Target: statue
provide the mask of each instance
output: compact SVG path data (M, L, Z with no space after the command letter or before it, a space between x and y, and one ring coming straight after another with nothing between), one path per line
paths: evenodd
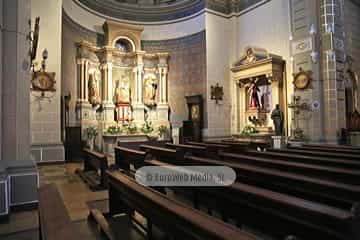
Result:
M158 85L155 75L151 76L151 75L146 78L145 77L144 88L144 104L148 106L152 106L156 105L156 93Z
M276 104L276 108L272 111L271 116L271 118L273 121L275 129L275 133L277 136L281 136L283 135L283 131L284 125L283 127L284 121L284 115L280 108L279 104Z
M253 63L256 62L256 55L254 53L252 48L248 48L246 52L246 58L244 59L244 63L247 64Z
M99 104L100 104L99 90L98 85L98 81L97 72L95 71L89 74L88 88L89 90L88 99L91 105L95 106Z
M248 92L250 97L249 106L250 109L259 109L260 107L260 102L259 98L258 93L260 90L257 85L258 79L254 79L256 80L252 80L250 83L246 84L249 86Z
M130 91L131 93L129 79L126 77L122 76L121 79L116 81L116 87L114 93L114 102L116 105L119 104L126 104L130 103Z

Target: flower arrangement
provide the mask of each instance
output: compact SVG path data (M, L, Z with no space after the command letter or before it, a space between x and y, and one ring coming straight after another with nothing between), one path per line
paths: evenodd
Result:
M96 128L91 126L85 129L86 138L87 140L91 140L95 139L95 138L98 134L98 132Z
M154 130L154 129L151 122L145 121L145 122L142 127L142 130L141 128L142 133L147 134L149 134L153 132Z
M242 134L247 135L249 135L254 134L259 132L256 128L250 125L247 125L243 128L242 133Z
M109 126L106 131L106 133L114 135L119 134L123 131L122 130L120 126L112 125L113 126Z
M138 130L135 124L131 123L128 123L130 124L123 126L125 127L128 134L136 134Z

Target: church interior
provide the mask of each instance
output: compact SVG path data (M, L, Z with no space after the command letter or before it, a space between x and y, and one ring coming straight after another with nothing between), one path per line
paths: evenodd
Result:
M360 240L360 0L0 0L0 240L78 240L202 239L225 240L310 240L314 239L341 240Z

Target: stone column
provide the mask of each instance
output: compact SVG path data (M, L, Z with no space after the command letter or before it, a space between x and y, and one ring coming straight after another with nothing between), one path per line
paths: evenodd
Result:
M135 102L133 105L133 112L134 122L137 126L141 126L144 122L144 113L145 107L143 103L143 95L142 91L143 85L143 74L144 68L143 57L145 53L145 52L141 51L137 51L137 61L136 76L135 97Z
M105 63L103 67L104 71L104 76L105 82L103 86L104 90L104 94L103 107L104 110L103 114L106 127L114 124L114 112L115 106L113 102L113 86L112 73L113 67L112 62L109 61Z
M168 125L169 119L169 114L168 93L168 83L167 79L168 69L168 65L167 63L169 55L166 53L160 53L158 54L159 60L158 68L159 74L159 103L157 108L158 112L158 124L161 125Z
M3 71L2 73L1 104L2 102L1 117L2 122L1 127L1 159L14 160L26 160L30 159L30 84L30 60L29 53L30 45L27 37L30 31L28 20L31 19L30 1L16 0L3 0L3 9L7 9L2 12L3 23L2 28L6 30L2 32L2 45L3 49L1 58L5 61L1 61Z
M77 73L78 81L77 79L78 87L78 93L76 105L76 116L77 124L82 125L82 127L85 127L83 123L91 120L91 112L92 108L90 102L89 104L87 94L88 90L87 81L88 75L88 62L87 60L83 58L79 58L78 60L77 58Z
M339 0L333 0L329 1L321 0L319 5L320 9L320 17L321 47L321 63L323 86L324 119L325 141L330 142L337 142L341 128L346 128L345 96L344 75L345 49L344 44L344 32L343 1Z

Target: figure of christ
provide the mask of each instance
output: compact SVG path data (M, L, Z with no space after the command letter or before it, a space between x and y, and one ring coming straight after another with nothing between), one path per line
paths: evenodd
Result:
M248 92L250 97L249 106L250 109L258 109L262 106L260 106L260 102L259 98L258 93L260 90L257 84L258 79L254 80L253 80L248 84L249 86Z

